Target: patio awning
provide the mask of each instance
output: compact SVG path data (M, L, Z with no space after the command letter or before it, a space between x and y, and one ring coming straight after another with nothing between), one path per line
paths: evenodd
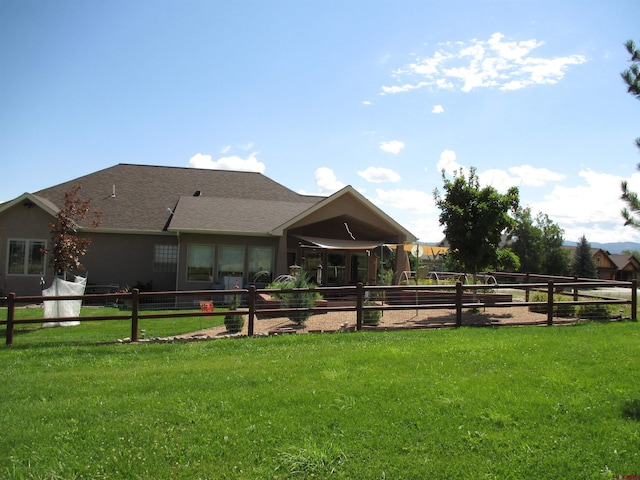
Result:
M376 248L376 247L388 244L388 242L382 241L365 241L345 240L314 237L302 236L298 236L299 238L320 248L332 250L371 250Z

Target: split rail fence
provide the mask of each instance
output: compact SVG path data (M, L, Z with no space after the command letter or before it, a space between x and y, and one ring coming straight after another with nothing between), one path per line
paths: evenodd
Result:
M508 280L513 283L492 283L488 285L467 285L459 281L454 284L430 285L366 286L361 283L351 286L279 290L250 287L246 289L157 292L141 292L136 289L129 292L50 297L36 296L18 296L12 292L0 300L0 321L0 326L5 325L6 345L13 344L16 326L48 322L125 320L130 322L130 341L135 342L140 340L140 320L191 317L218 317L233 314L243 315L247 322L242 333L250 336L274 333L273 327L263 327L265 319L280 318L282 325L291 325L287 320L288 315L305 312L313 316L340 312L341 316L335 316L333 332L348 325L350 330L357 331L370 328L364 321L368 311L379 311L382 316L401 311L415 319L418 313L426 314L428 310L448 311L449 322L440 322L440 326L459 327L463 325L463 311L495 312L499 309L519 307L527 311L533 308L546 314L538 324L553 325L559 307L566 305L620 305L620 311L629 306L629 320L637 321L637 279L629 282L572 279L550 280L534 283L518 283L529 278L509 276ZM84 305L110 305L120 307L111 315L105 315L58 318L16 318L16 309L28 305L39 305L46 301L60 301L81 299ZM302 293L314 293L318 299L311 308L283 308L278 298ZM531 292L541 292L547 296L544 301L531 301ZM240 308L228 310L234 296L241 296ZM420 323L414 321L413 328L420 328ZM612 289L623 294L613 296ZM437 324L422 322L422 326ZM408 325L406 320L397 325Z

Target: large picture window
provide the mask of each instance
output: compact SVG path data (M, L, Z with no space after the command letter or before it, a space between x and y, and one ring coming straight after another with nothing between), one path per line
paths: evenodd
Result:
M235 276L242 277L244 273L245 249L243 245L223 245L219 247L218 270L218 278L221 278L225 276Z
M271 247L257 246L251 246L249 249L249 281L268 283L272 280L274 253L274 249Z
M42 240L9 240L8 253L7 274L32 275L40 275L44 274L45 264L45 257L46 241Z
M188 246L187 271L187 281L205 282L209 282L213 281L214 249L214 245L197 245L193 244Z
M153 271L158 272L175 272L177 267L178 248L177 245L155 245Z

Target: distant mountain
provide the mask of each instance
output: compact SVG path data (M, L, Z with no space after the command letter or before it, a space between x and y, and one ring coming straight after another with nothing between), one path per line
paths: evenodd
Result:
M599 248L607 251L612 254L621 254L624 250L635 251L633 250L640 251L640 243L630 242L617 242L607 243L589 242L592 248ZM564 243L565 246L576 246L578 242L566 241Z

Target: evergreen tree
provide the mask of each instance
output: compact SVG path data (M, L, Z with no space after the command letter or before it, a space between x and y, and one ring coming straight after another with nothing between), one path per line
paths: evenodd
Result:
M571 271L571 275L581 278L597 278L597 270L591 250L591 246L584 235L583 235L576 248Z
M628 40L625 45L626 48L631 57L631 66L620 74L627 85L627 92L640 100L640 51L632 40ZM628 205L620 212L625 220L625 225L630 225L636 228L640 228L640 220L638 217L640 214L640 199L637 193L629 190L627 181L622 181L621 186L622 192L621 199ZM636 147L640 148L640 137L635 139ZM636 166L640 171L640 163Z

